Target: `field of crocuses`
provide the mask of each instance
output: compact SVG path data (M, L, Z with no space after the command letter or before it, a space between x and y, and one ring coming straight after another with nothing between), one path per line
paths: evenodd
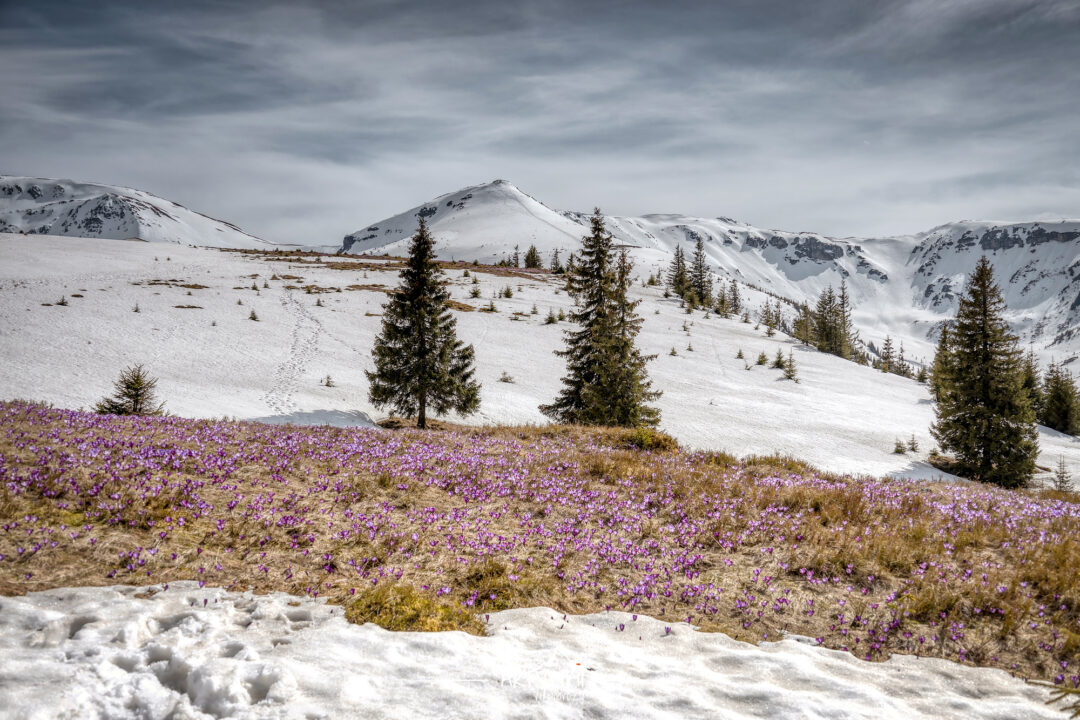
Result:
M930 655L1080 687L1080 503L1073 495L829 476L785 458L734 459L721 454L637 450L643 435L618 431L551 427L429 432L280 426L172 418L120 418L5 401L0 409L0 594L15 594L61 586L165 583L183 578L232 589L278 590L327 598L346 607L350 617L398 626L477 628L474 616L500 609L546 605L573 613L618 609L717 630L750 642L795 633L873 661L895 653Z

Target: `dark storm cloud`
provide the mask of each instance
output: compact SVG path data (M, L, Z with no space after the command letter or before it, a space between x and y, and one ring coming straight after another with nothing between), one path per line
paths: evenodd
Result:
M0 5L0 122L1 172L70 177L140 187L232 221L270 239L324 242L443 192L497 177L507 177L552 206L633 214L661 211L733 216L763 225L846 234L909 232L961 217L1030 218L1080 214L1080 145L1076 142L1080 113L1080 0L935 0L780 2L397 2L352 3L204 2L152 9L147 3L29 3Z

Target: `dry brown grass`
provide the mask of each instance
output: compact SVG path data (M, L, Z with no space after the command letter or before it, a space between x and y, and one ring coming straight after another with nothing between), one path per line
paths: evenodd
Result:
M901 618L903 631L890 631L877 660L895 651L946 656L951 623L964 622L964 661L1008 669L1030 677L1053 678L1056 663L1080 660L1080 582L1080 524L1075 515L1044 521L1037 530L1056 540L1024 543L996 515L1001 502L1076 503L1076 497L1040 491L978 493L938 484L912 485L825 475L791 457L756 456L740 460L724 453L684 453L670 437L651 431L565 426L468 427L434 420L429 433L416 432L414 421L390 417L380 423L401 440L401 453L418 444L439 443L486 455L494 468L518 462L529 477L542 478L557 461L584 491L615 498L635 513L597 516L643 548L685 545L697 557L682 575L673 573L673 595L640 599L634 611L674 621L686 620L751 642L795 631L840 648L839 613L851 638ZM282 527L243 517L243 502L223 530L209 518L195 518L160 541L157 532L185 498L174 482L162 493L143 498L124 486L111 498L86 499L64 489L66 481L84 488L93 482L94 466L56 472L52 496L0 492L0 517L5 523L33 515L40 524L95 537L97 542L60 543L55 550L0 563L0 593L13 594L59 586L199 579L232 588L303 593L313 588L346 607L350 618L396 629L458 629L479 632L476 615L506 608L545 605L567 612L591 612L619 606L610 593L568 587L567 579L583 572L606 589L639 575L635 562L595 565L595 557L568 544L553 567L551 549L530 544L503 555L479 556L441 541L421 552L405 530L339 537L315 526ZM520 533L524 513L551 527L573 526L582 508L575 504L512 495L478 503L414 477L401 489L401 477L385 470L342 474L336 461L301 454L286 467L274 467L275 484L267 486L269 467L256 459L236 469L229 480L250 497L274 488L280 511L317 516L322 511L385 512L381 527L409 527L409 518L427 510L473 512L491 518L485 531L510 538ZM59 419L45 428L10 423L0 435L0 453L10 473L41 467L28 437L63 445L80 437ZM273 439L263 425L229 424L228 453L242 447L252 452ZM715 612L703 612L678 596L681 588L709 583L724 590ZM958 497L987 518L952 523L941 511ZM394 582L354 582L346 561L365 571L395 569ZM207 483L198 490L205 501L221 508L235 498L230 490ZM136 547L161 549L133 571L125 554ZM751 612L730 602L747 596L779 605ZM320 427L320 442L348 442L350 431ZM172 470L172 480L204 481L189 464ZM0 553L13 557L18 534L0 533ZM696 535L675 537L687 515L695 519ZM986 581L954 582L953 575L969 571ZM315 489L340 480L330 496ZM532 458L537 447L559 450Z

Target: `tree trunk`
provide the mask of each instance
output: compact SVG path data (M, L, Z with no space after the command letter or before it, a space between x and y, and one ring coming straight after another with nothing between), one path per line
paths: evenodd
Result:
M419 409L418 414L417 427L421 429L426 429L426 390L421 390L419 400Z

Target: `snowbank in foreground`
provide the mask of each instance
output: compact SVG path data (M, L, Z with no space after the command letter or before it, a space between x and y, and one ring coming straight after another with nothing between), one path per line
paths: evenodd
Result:
M999 671L966 667L940 660L896 657L885 663L869 663L792 638L753 646L681 625L667 627L655 619L618 612L570 617L542 607L491 614L487 639L459 633L390 633L372 625L349 625L338 607L289 595L253 596L179 582L147 598L147 589L127 587L59 589L20 597L0 597L0 718L351 718L355 717L748 718L1061 718L1061 713L1042 704L1046 692Z

